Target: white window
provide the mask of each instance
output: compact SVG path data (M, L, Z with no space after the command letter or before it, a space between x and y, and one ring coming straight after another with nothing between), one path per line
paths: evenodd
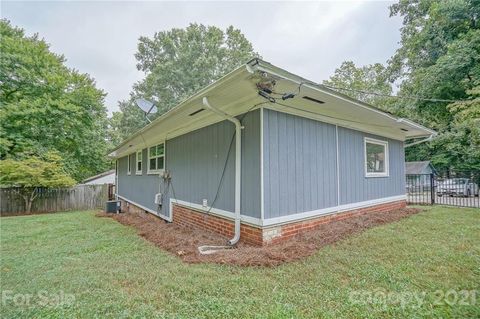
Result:
M165 150L164 143L162 143L148 148L148 172L149 174L158 173L164 169L164 156Z
M127 175L130 175L131 173L131 163L130 159L131 155L130 153L127 157Z
M389 176L389 171L388 142L374 139L370 138L365 138L365 177L385 177Z
M136 153L136 175L142 175L142 168L143 170L142 163L142 152L141 150Z

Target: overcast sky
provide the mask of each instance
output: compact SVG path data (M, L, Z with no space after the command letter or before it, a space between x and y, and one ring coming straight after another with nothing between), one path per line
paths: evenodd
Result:
M67 65L96 78L97 86L107 92L106 105L110 112L118 110L117 101L128 98L133 83L143 78L143 74L137 70L134 56L139 36L153 36L154 32L174 28L182 28L193 22L225 28L230 25L240 29L253 44L255 49L265 60L318 83L328 78L343 61L351 60L360 65L378 62L384 63L396 50L400 37L401 18L396 17L390 18L388 8L391 2L361 1L347 2L147 2L38 2L9 2L1 1L1 16L10 20L12 24L24 28L28 34L38 33L49 43L54 52L63 54L67 59Z

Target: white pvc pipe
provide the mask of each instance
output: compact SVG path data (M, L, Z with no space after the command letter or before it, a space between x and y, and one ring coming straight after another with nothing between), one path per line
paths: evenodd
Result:
M241 131L242 127L240 121L236 118L210 105L208 101L207 97L203 97L203 103L206 108L215 113L230 121L235 124L235 139L236 143L235 162L235 226L234 237L228 241L230 245L235 245L240 239L240 232L241 216L240 212L241 206Z

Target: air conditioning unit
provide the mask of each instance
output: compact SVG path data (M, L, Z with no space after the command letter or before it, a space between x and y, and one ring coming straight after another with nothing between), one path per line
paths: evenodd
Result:
M112 200L114 201L108 201L106 202L106 206L105 211L108 213L117 213L120 211L121 207L120 201L118 201Z
M154 199L155 204L160 205L162 205L162 193L157 193L155 196L155 201Z

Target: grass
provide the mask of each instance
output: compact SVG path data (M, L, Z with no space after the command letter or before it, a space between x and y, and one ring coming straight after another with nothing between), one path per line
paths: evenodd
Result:
M374 228L321 250L307 259L273 268L245 268L207 264L185 264L136 235L134 230L109 219L95 217L93 212L77 212L30 216L1 218L1 284L2 296L1 317L66 318L70 317L133 318L191 318L195 317L218 318L292 318L301 317L320 318L480 317L480 290L476 296L461 290L478 290L480 282L480 210L435 207L398 222ZM390 297L385 303L380 299L367 299L369 292ZM62 298L61 292L74 296L74 302L54 302ZM425 293L422 305L408 298ZM31 294L30 303L23 302L26 294Z

